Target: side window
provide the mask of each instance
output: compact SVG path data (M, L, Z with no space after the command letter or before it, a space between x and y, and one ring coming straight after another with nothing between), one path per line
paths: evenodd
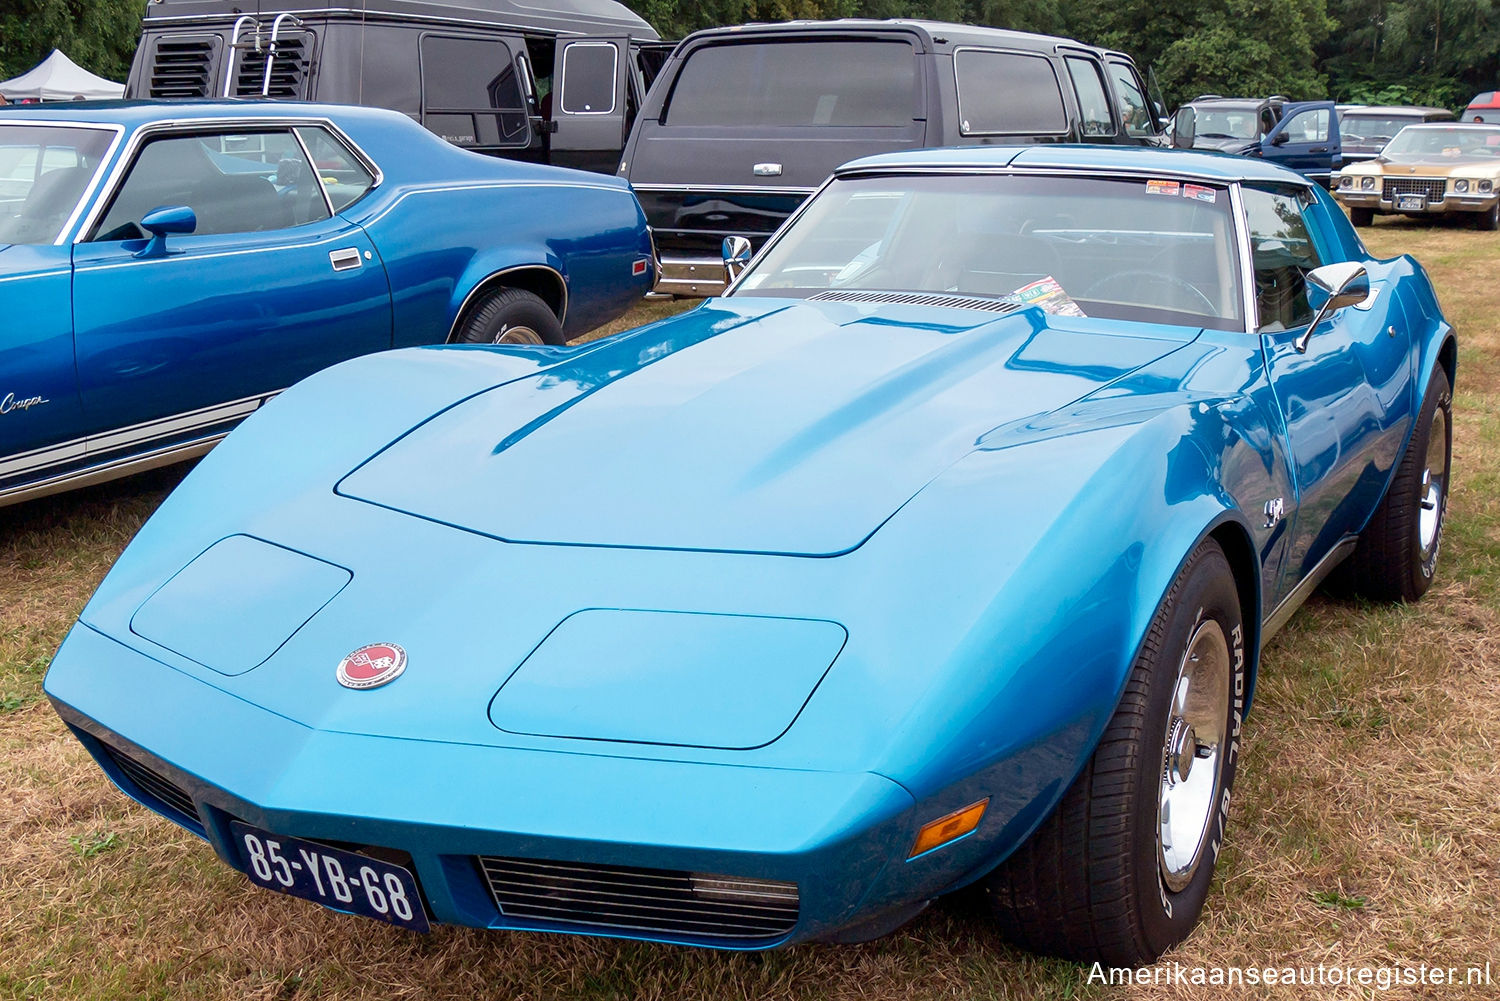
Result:
M609 42L576 42L567 45L563 52L560 103L561 111L568 114L610 114L615 112L618 48Z
M291 131L276 131L201 134L150 140L140 152L91 239L101 241L136 239L147 235L138 223L146 214L159 207L188 206L197 215L196 235L216 235L285 229L330 217L318 179Z
M1285 132L1291 142L1327 142L1329 135L1329 124L1330 112L1327 108L1305 110L1295 115L1285 127Z
M1096 61L1082 57L1069 56L1065 60L1077 95L1081 113L1082 134L1086 137L1111 136L1115 131L1101 68Z
M1263 108L1260 112L1259 136L1263 138L1273 130L1275 126L1275 119L1270 109Z
M960 48L954 57L962 134L1017 134L1030 135L1063 134L1069 130L1060 87L1052 62L1041 55Z
M1157 134L1157 127L1135 70L1127 64L1111 60L1109 66L1118 96L1120 114L1128 135L1136 137L1153 136Z
M1266 333L1297 328L1311 322L1313 312L1307 300L1305 274L1322 263L1304 218L1302 200L1293 191L1273 191L1247 187L1243 189L1243 198L1252 248L1259 322L1258 329Z
M327 193L334 211L339 212L361 198L374 184L374 177L344 145L322 127L307 127L296 129L312 158L314 171Z
M445 140L460 146L525 146L529 141L528 114L522 93L516 61L509 47L500 40L426 35L421 40L422 124Z

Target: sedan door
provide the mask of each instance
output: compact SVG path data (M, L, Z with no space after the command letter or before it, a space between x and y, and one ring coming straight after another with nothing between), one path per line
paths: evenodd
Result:
M1411 345L1404 317L1379 263L1370 264L1371 296L1363 303L1336 311L1323 320L1299 348L1313 314L1306 295L1305 273L1325 262L1303 210L1306 192L1244 188L1243 192L1253 251L1260 335L1274 399L1283 421L1285 447L1290 457L1296 497L1287 499L1290 539L1278 599L1297 584L1343 539L1360 531L1379 503L1409 429L1412 415Z
M159 133L144 144L85 241L74 246L74 312L78 374L84 415L93 432L113 432L91 443L91 451L137 448L149 442L197 434L246 415L269 395L334 362L391 346L391 296L384 268L364 231L332 213L323 181L293 130L238 125ZM151 241L141 222L154 209L186 205L196 216L196 230Z

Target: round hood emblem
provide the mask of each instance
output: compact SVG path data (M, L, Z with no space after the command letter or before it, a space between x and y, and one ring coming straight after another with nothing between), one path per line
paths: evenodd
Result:
M405 650L398 645L387 643L378 643L362 647L345 656L338 665L337 678L340 684L353 689L367 689L382 686L394 680L403 673L407 660Z

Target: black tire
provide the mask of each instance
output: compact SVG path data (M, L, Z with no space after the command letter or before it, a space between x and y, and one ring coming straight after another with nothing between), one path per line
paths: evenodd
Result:
M503 288L487 294L470 308L452 337L452 343L475 344L541 344L562 345L565 341L561 323L550 307L538 296L522 289Z
M1219 545L1205 541L1186 562L1155 614L1120 701L1097 748L1052 815L981 886L1006 937L1026 949L1082 962L1129 968L1150 964L1192 930L1204 905L1223 835L1238 756L1239 721L1245 687L1244 631L1240 603L1231 568ZM1168 748L1187 746L1173 739L1183 718L1172 710L1181 671L1209 660L1201 651L1216 629L1222 637L1223 679L1194 700L1206 719L1219 725L1217 749L1212 759L1212 783L1200 830L1195 851L1183 851L1191 863L1179 867L1168 886L1169 850L1161 847L1159 826L1165 789L1177 780ZM1187 821L1195 810L1179 810Z
M1452 437L1451 388L1445 371L1440 365L1434 372L1412 436L1386 494L1361 535L1355 553L1340 570L1340 583L1347 589L1379 601L1411 602L1420 598L1431 586L1441 546L1450 478ZM1441 454L1432 454L1435 445Z
M1369 227L1373 224L1374 214L1374 210L1367 207L1349 207L1349 216L1352 224L1356 227Z
M1485 231L1493 231L1500 230L1500 200L1487 211L1476 214L1474 221L1476 228Z

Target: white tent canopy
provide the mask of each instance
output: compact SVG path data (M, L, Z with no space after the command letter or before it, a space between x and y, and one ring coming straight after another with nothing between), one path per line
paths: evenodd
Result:
M8 80L0 81L0 93L13 102L25 100L60 101L73 100L80 96L87 99L116 99L123 96L124 86L95 75L79 66L55 48L47 58L27 72Z

